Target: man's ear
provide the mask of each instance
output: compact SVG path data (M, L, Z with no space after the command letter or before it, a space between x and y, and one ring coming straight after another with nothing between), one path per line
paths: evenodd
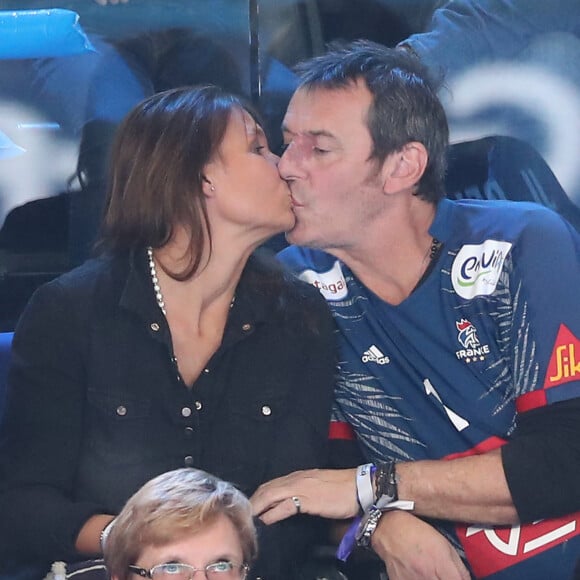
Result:
M415 187L424 173L428 160L428 154L424 145L418 142L410 142L403 146L401 150L388 156L383 166L383 191L388 194L394 193Z

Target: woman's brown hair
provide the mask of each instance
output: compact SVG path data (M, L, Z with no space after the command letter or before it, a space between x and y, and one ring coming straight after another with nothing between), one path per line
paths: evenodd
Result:
M182 272L167 272L179 281L189 278L199 269L208 243L211 252L211 234L203 192L204 168L216 155L223 140L232 109L244 109L256 115L241 98L212 85L168 90L154 95L141 102L129 113L120 126L112 149L110 177L100 245L114 252L146 247L159 248L170 240L176 225L182 225L190 231L189 264Z

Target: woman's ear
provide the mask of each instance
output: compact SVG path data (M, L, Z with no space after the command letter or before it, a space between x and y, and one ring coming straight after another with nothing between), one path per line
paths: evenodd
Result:
M206 175L202 175L202 188L203 192L206 197L211 197L215 194L216 189L214 185L210 179Z
M383 166L383 189L384 193L395 193L409 188L413 188L417 185L425 170L428 160L428 154L426 149L422 143L416 142L409 142L400 150L387 157Z

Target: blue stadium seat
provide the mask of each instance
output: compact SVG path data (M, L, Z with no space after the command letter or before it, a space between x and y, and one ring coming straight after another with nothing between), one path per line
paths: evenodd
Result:
M7 373L9 365L11 353L11 345L13 336L13 332L7 332L3 333L0 333L0 420L2 419L4 408L4 403L6 392L6 383Z
M503 199L533 202L549 207L565 217L580 232L580 208L571 200L542 156L529 144L516 138L504 136L491 136L472 141L458 143L451 145L449 153L449 166L446 178L446 189L448 197L455 199L467 198L484 199Z

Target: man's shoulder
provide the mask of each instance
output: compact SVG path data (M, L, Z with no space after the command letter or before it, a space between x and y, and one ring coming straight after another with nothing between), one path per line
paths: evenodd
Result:
M451 210L464 215L473 216L486 216L493 221L499 217L504 221L508 222L517 221L523 216L528 216L532 217L539 216L559 215L553 210L536 202L528 201L466 199L455 200L446 199L442 206L448 206L455 209Z
M434 234L441 233L442 237L446 237L442 230L449 230L450 223L453 232L462 239L465 235L477 237L494 236L509 239L513 241L517 239L525 232L552 230L570 230L569 225L561 215L549 208L533 202L498 200L482 200L464 199L462 200L447 200L438 218Z

